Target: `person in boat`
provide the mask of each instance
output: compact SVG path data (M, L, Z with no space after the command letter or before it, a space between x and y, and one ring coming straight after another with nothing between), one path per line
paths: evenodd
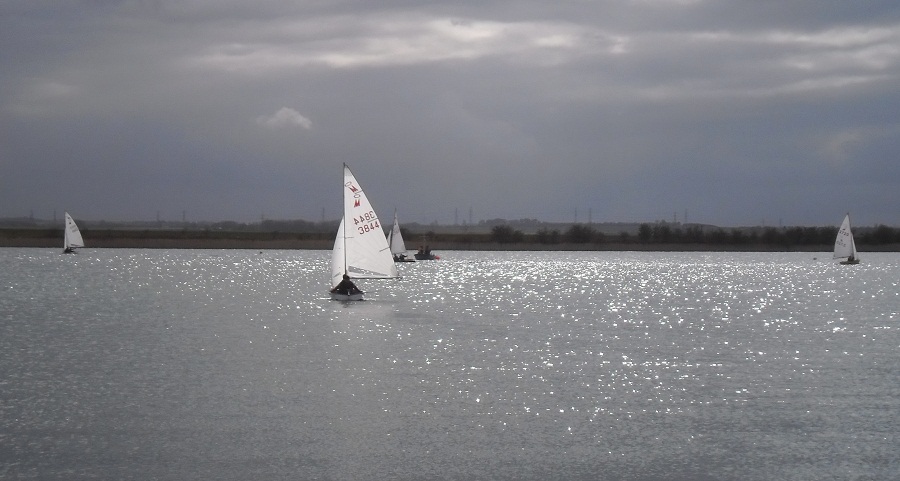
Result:
M350 279L349 275L345 274L344 273L342 281L331 290L331 292L336 293L348 295L357 294L362 292L355 285Z

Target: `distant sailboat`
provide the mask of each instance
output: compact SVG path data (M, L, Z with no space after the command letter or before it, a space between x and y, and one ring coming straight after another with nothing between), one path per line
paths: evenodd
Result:
M396 211L395 209L392 229L388 235L388 243L390 247L391 253L395 262L414 262L414 259L407 258L407 250L401 232Z
M849 212L845 217L839 229L834 246L834 259L844 259L839 263L844 265L857 264L860 262L855 244L854 238L851 230L850 223Z
M71 216L65 211L64 247L64 253L75 253L76 248L84 247L84 242L79 229Z
M349 290L342 287L342 279L381 279L398 278L399 274L394 262L384 233L378 218L367 197L347 165L343 167L344 178L343 191L343 216L336 236L332 256L331 299L347 301L363 299L363 292L357 289Z

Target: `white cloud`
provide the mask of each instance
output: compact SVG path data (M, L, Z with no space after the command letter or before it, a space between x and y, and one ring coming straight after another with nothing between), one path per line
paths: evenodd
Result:
M273 128L293 127L296 126L308 130L312 128L312 121L306 117L300 114L297 110L287 107L283 107L273 114L260 116L256 118L256 123L263 126Z
M314 65L332 68L354 68L425 64L435 62L478 59L493 56L516 59L535 64L557 63L564 52L575 58L587 51L596 54L597 50L611 52L622 48L620 39L592 27L557 21L531 22L506 22L413 15L381 15L375 20L362 20L356 17L341 17L337 20L319 20L314 24L304 21L270 27L269 34L250 42L231 42L214 45L190 60L202 66L227 71L258 75L281 69L303 67ZM317 36L310 36L309 31L317 32Z
M47 115L57 111L77 96L79 90L76 86L57 81L42 79L24 87L18 96L15 96L10 108L11 111L22 115Z

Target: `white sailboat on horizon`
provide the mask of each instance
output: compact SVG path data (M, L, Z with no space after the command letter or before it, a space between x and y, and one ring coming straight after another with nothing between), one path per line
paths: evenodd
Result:
M860 262L850 224L849 212L845 217L840 227L835 241L833 259L844 259L839 263L846 265L857 264Z
M396 210L395 210L392 228L388 235L388 243L390 247L391 253L395 262L414 262L414 259L407 258L407 249L401 233Z
M64 244L64 253L75 253L77 248L84 247L84 242L82 236L78 227L68 212L65 212Z
M399 278L399 273L394 263L387 240L376 213L363 190L346 164L343 165L344 182L343 187L343 216L336 235L332 256L331 281L331 298L335 300L362 300L364 293L357 289L349 290L342 287L342 279L384 279Z

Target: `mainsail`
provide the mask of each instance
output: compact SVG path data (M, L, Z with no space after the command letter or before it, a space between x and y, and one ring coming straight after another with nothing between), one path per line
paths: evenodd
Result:
M70 251L76 248L84 247L84 242L79 229L70 215L65 211L65 223L64 244L64 248Z
M849 214L847 214L844 219L840 227L835 241L833 259L849 259L854 260L858 258L857 252L853 235L851 230Z
M388 237L388 241L391 253L394 255L406 254L407 250L405 243L402 237L396 211L395 210L393 225Z

